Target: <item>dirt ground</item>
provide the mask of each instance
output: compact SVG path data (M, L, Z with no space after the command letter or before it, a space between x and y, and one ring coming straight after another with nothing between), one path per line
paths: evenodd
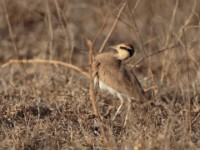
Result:
M30 63L21 63L23 62L5 64L14 59L36 59L61 61L78 67L87 72L89 68L88 61L88 48L86 44L86 39L90 39L94 44L94 51L96 55L112 28L122 4L121 0L52 0L22 0L18 1L8 0L0 0L0 7L0 107L0 149L5 150L16 149L23 150L47 149L51 150L62 149L105 149L109 147L103 142L100 126L95 116L90 99L89 86L89 77L70 68L56 64L34 62ZM134 70L142 85L146 89L150 87L157 86L154 90L153 102L142 108L133 102L127 125L123 126L127 107L124 105L121 112L114 121L111 120L119 104L119 99L107 93L96 90L96 99L97 107L101 117L106 136L111 149L162 150L172 149L191 150L200 149L200 27L200 1L174 0L128 0L118 20L116 27L106 43L105 47L124 42L129 42L134 45L136 53L131 59L126 61L130 68ZM138 63L143 57L144 59Z

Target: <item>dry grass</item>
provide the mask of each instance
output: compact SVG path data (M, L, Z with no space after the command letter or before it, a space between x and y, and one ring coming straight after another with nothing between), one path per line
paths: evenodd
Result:
M0 66L14 59L27 59L31 61L20 61L19 65L11 61L9 65L0 68L0 149L102 149L136 149L140 150L175 149L200 149L200 68L199 64L200 58L200 1L172 0L165 1L155 0L129 0L121 13L123 2L117 0L99 1L81 0L50 0L40 1L22 0L18 1L6 0L0 0ZM114 113L115 105L119 104L117 98L113 97L106 93L96 93L96 103L98 112L101 117L100 123L95 116L90 99L88 72L89 67L88 60L88 47L84 41L88 38L95 42L93 46L96 54L103 45L103 41L107 41L105 47L122 42L131 42L135 45L136 53L134 57L127 62L134 69L144 88L148 88L157 84L158 88L152 103L142 108L133 103L132 111L126 127L123 127L126 106L114 122L110 121ZM101 125L103 127L107 142L102 137ZM45 63L36 63L35 60L46 60Z

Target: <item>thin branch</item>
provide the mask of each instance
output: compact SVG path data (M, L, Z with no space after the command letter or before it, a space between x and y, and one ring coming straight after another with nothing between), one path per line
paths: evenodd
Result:
M137 8L139 3L140 3L140 0L138 0L135 4L133 10L133 11Z
M101 133L104 143L107 147L107 149L111 149L110 150L112 149L105 134L104 128L102 122L102 121L99 114L98 110L96 106L95 96L94 89L94 80L92 76L92 70L93 56L94 58L93 53L93 45L91 41L89 40L86 41L89 49L89 60L90 68L89 72L90 78L90 98L93 108L95 115L97 119L98 123L100 127Z
M118 18L118 22L119 21L126 25L127 26L134 31L136 31L136 29L128 23L119 17L118 17L114 14L111 14L116 18Z
M135 14L135 10L133 8L133 11L131 11L129 6L128 5L128 10L131 16L132 21L136 30L137 35L140 42L140 47L141 45L143 55L146 57L146 55L143 45L141 36L139 32L139 29L136 22L134 14ZM140 1L141 0L138 0L135 5L138 5ZM136 8L136 6L133 7Z
M128 10L131 16L131 18L135 28L136 28L137 37L138 37L140 44L140 45L142 49L143 57L144 55L145 59L144 57L146 64L147 65L150 72L150 73L155 85L157 85L153 75L152 69L151 69L149 60L145 58L147 58L147 55L144 48L141 35L140 35L138 26L137 25L135 17L135 10L138 5L140 1L141 0L138 0L135 5L133 10L132 12L128 4L127 7L128 5Z
M89 74L81 69L81 68L75 66L71 64L59 61L53 60L36 59L23 60L23 59L21 60L10 60L6 63L1 66L3 68L4 68L12 64L20 64L18 63L28 64L43 63L51 64L56 65L60 65L65 67L68 68L75 70L75 71L80 73L88 78L89 78Z
M93 56L93 46L91 41L89 40L86 41L89 49L89 60L90 68L89 72L90 80L90 97L92 104L94 112L98 119L99 117L100 119L98 111L96 107L95 97L94 90L94 84L92 74L92 70Z
M5 0L2 0L2 4L3 4L2 6L4 10L5 14L5 16L8 28L12 43L16 56L17 59L19 60L20 58L19 53L16 42L15 36L13 32L9 17L8 11ZM20 64L22 69L24 73L24 77L28 76L27 75L26 69L25 68L21 62L19 61L19 65ZM27 87L31 87L31 91L32 89L33 91L32 84L27 84L27 83L26 81ZM32 82L31 79L30 82Z
M47 28L49 37L48 42L50 55L50 59L54 58L53 57L53 38L54 40L53 34L53 30L51 18L51 14L49 6L49 2L46 0L45 0L46 8L47 17L48 25L48 30Z
M172 27L173 26L176 14L178 8L179 0L176 0L176 3L173 10L171 22L170 24L168 33L165 45L166 48L168 46L171 33ZM167 73L169 69L169 62L167 63L168 58L166 57L168 53L167 52L166 50L165 54L165 58L164 56L165 59L163 59L162 65L161 80L160 78L161 83L162 83L165 77L165 76Z
M192 125L193 126L196 122L200 116L200 111L198 114L192 122L191 126Z
M186 82L188 90L187 91L188 107L187 106L188 112L187 116L188 118L188 122L189 134L191 137L192 131L192 126L191 111L191 106L190 91L189 93L190 89L190 82L191 84L189 69L189 59L190 61L189 52L190 46L187 46L188 45L187 42L185 32L183 28L183 39L186 46L185 47L184 46L185 53L187 57L186 64L187 62L187 82Z
M101 46L100 50L99 48L99 52L100 54L103 50L103 48L104 48L106 43L113 32L117 24L118 20L118 19L120 16L124 8L125 8L126 2L124 2L119 11L117 17L114 22L109 32L102 45Z
M168 45L171 32L174 21L176 14L179 2L179 0L176 0L176 3L173 11L172 18L170 25L169 30L167 37L166 44L165 42L165 47L167 47L167 45Z
M145 56L147 57L144 57L137 61L135 64L136 65L140 63L146 59L146 58L151 57L155 55L159 54L167 50L172 49L178 46L178 44L174 45L173 46L162 49L154 53L147 55Z
M176 35L176 39L178 39L179 40L183 34L183 28L186 32L186 29L184 29L188 27L187 26L190 22L191 18L192 19L194 13L195 15L195 10L197 6L196 4L196 0L194 0L193 3L192 9L189 15L184 23L180 28L177 34Z
M107 13L104 19L102 24L96 34L92 42L93 44L94 45L97 39L100 34L104 29L106 25L106 23L108 20L110 16L110 12L108 13Z
M8 26L9 33L11 38L13 47L17 56L18 59L19 55L17 54L19 54L18 51L15 40L15 37L12 30L11 24L9 19L8 12L5 0L2 0L4 10L5 14L6 21Z
M65 41L68 42L69 50L69 52L67 56L68 56L67 59L68 57L68 62L71 63L71 59L73 54L74 46L74 36L72 32L69 28L67 21L67 17L66 19L65 15L59 5L59 4L58 0L53 0L56 10L58 18L59 18L59 22L61 23L61 27L63 30L67 38L66 37Z

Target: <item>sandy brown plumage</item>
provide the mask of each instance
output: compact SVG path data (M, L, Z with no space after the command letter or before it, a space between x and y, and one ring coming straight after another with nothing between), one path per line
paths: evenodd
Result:
M93 63L93 75L95 82L95 84L98 83L101 90L104 90L109 92L114 95L115 95L121 100L121 104L118 109L114 117L115 118L117 114L120 110L123 104L124 99L128 99L129 103L129 105L131 105L130 103L132 99L136 100L140 102L144 102L148 99L145 96L145 95L144 91L141 85L133 71L129 69L124 65L123 61L128 58L132 56L134 52L133 46L131 44L127 43L121 43L113 48L117 51L115 52L109 52L98 54L95 58L94 62Z

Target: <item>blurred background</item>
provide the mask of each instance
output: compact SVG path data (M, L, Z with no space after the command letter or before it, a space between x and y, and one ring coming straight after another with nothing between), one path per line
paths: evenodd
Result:
M26 59L38 58L58 60L71 63L80 67L87 67L87 57L88 49L85 42L86 37L94 41L94 48L97 53L109 31L110 31L119 10L122 5L122 1L115 1L111 0L107 1L101 0L102 1L74 0L45 0L43 1L37 0L33 2L28 0L17 1L5 0L5 4L1 1L0 18L1 22L0 27L0 63L4 63L11 59L21 58ZM177 1L171 0L167 1L151 0L139 0L141 1L130 0L119 18L116 28L106 43L105 47L122 42L129 42L135 45L136 55L131 61L136 61L144 57L142 50L148 55L167 47L178 45L173 49L169 49L167 53L163 53L150 58L153 65L152 70L156 70L157 74L161 75L159 71L163 72L164 65L172 68L168 72L174 69L172 62L165 61L173 59L175 62L183 63L182 59L186 58L186 48L196 62L199 58L199 26L200 2L194 0L189 2L185 0ZM6 17L9 19L13 36L14 36L14 44L11 38ZM158 78L164 78L160 76ZM14 47L18 50L16 51Z

